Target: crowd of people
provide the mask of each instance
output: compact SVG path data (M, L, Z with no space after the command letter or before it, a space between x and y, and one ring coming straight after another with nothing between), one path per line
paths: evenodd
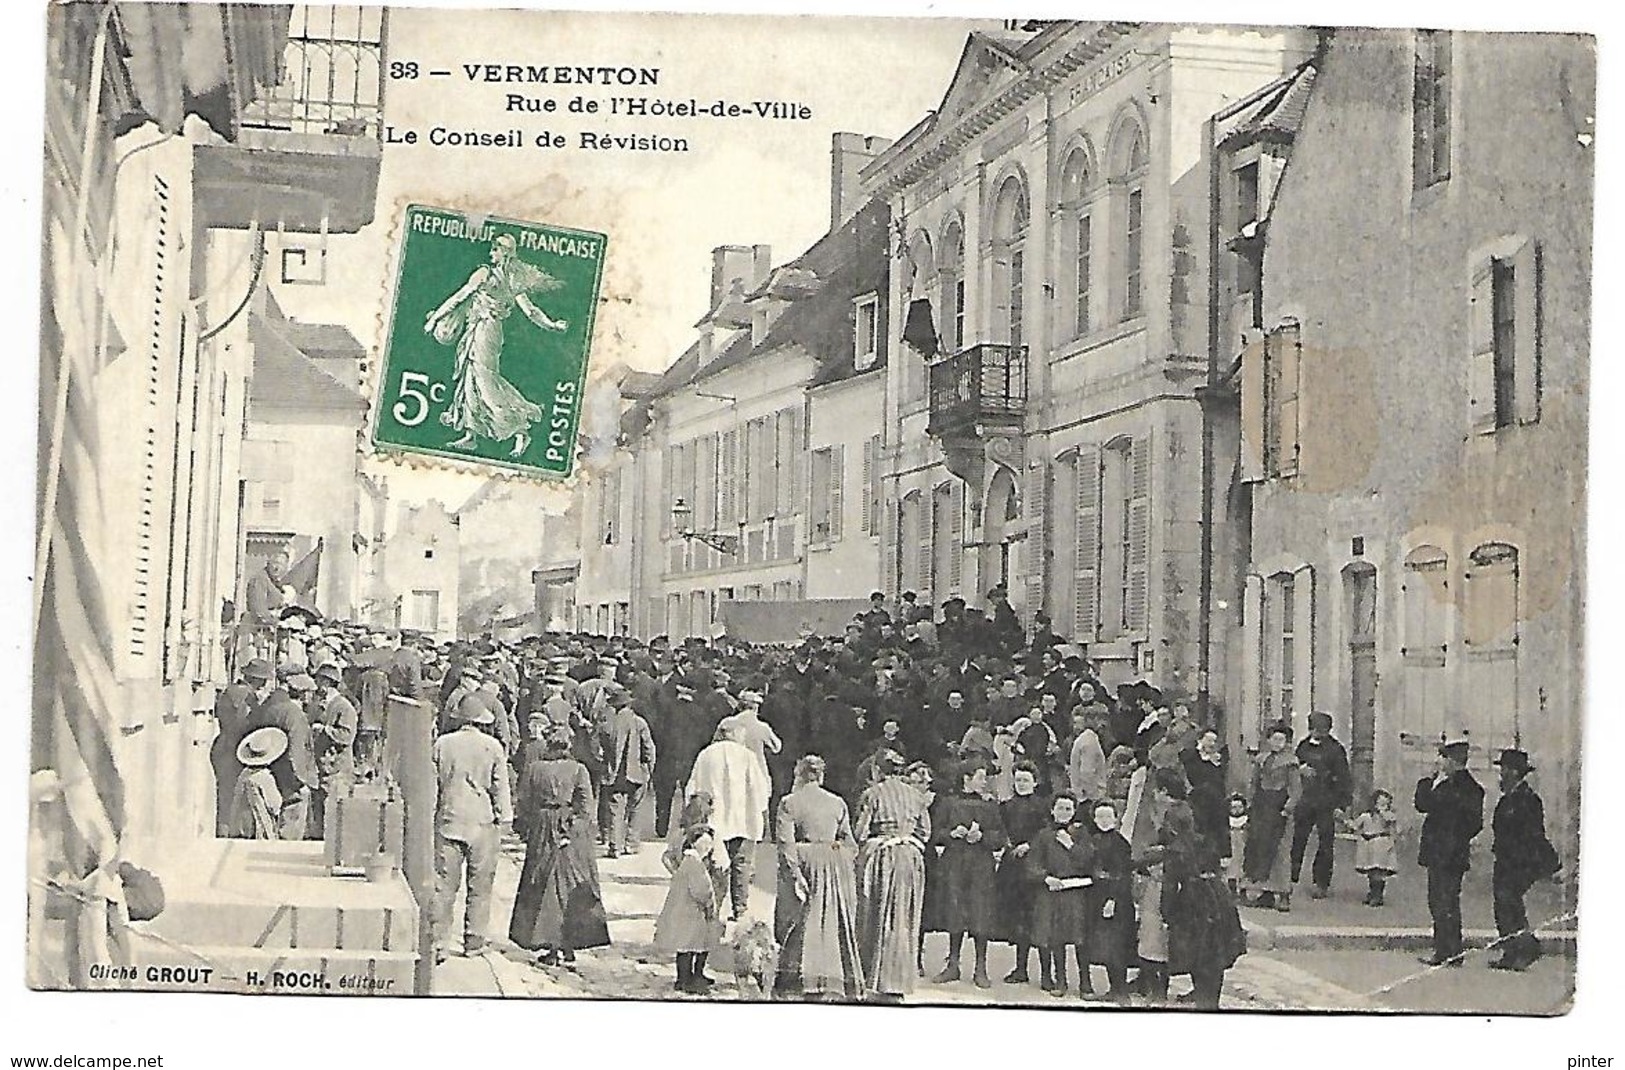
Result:
M1005 982L1028 985L1035 951L1040 989L1060 998L1165 1001L1171 975L1190 974L1195 1004L1216 1006L1224 974L1245 950L1237 899L1287 910L1313 840L1312 896L1330 893L1336 828L1357 828L1368 904L1381 906L1385 878L1394 871L1392 797L1385 792L1351 827L1349 759L1321 713L1295 748L1290 724L1273 725L1246 778L1232 770L1219 733L1196 719L1185 697L1133 679L1110 691L1082 651L1059 640L1041 614L1029 632L996 588L984 613L952 598L937 617L907 594L893 607L879 593L839 638L806 635L795 645L548 634L516 641L429 642L391 631L295 624L277 647L281 664L254 658L221 697L221 736L215 747L222 835L319 838L324 797L376 776L386 696L411 697L436 711L438 954L476 954L486 946L500 835L509 824L527 849L507 934L544 964L570 966L576 952L610 943L597 863L636 850L635 817L647 796L672 882L655 930L658 947L675 956L678 990L704 995L707 959L749 907L758 846L776 847L776 994L795 998L900 1001L925 977L942 984L961 980L967 941L971 982L989 989L988 943L1010 943L1017 961ZM925 962L925 933L947 934L947 961ZM451 934L452 905L467 881L462 940Z

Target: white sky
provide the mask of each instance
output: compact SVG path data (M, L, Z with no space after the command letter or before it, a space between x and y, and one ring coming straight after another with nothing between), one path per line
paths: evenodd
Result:
M399 131L418 130L418 145L385 145L377 221L357 236L331 239L328 277L342 283L298 293L297 317L344 323L369 347L379 345L391 235L400 204L420 201L608 233L604 297L595 331L592 366L600 370L616 360L644 370L662 370L694 341L693 323L707 310L711 248L724 244L769 244L776 263L790 259L818 239L828 226L831 135L838 130L898 137L941 101L970 29L999 23L944 19L839 20L486 11L459 14L397 9L390 14L388 59L419 62L424 77L387 83L385 117ZM508 93L558 97L561 110L577 93L601 98L630 92L668 99L787 100L807 104L814 113L809 121L599 118L589 115L508 113L503 108ZM662 70L658 87L622 88L470 83L461 69L464 63L656 66ZM435 148L426 143L434 125L454 129L557 131L567 135L566 150ZM479 477L385 465L393 495L416 501L436 496L454 508L479 485ZM576 148L576 132L589 129L620 134L642 132L688 138L687 154L596 152ZM453 70L451 78L427 77L436 68Z

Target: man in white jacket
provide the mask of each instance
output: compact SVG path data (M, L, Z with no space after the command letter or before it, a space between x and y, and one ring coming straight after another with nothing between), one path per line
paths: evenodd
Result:
M697 757L686 788L686 797L691 798L700 793L708 794L713 802L711 825L717 838L723 842L729 858L729 887L732 919L737 920L743 916L747 905L755 844L763 839L770 787L765 768L751 749L739 742L737 725L723 724L718 727L713 742L703 749Z

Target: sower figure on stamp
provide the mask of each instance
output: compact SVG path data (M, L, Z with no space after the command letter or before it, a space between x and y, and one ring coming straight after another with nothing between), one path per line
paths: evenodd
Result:
M424 330L446 345L455 339L457 348L452 401L440 422L462 433L449 445L459 448L472 447L476 435L500 441L513 439L512 457L522 456L530 444L530 426L542 419L542 409L527 399L501 374L500 365L504 341L504 322L516 307L537 326L560 333L568 328L567 321L550 317L531 301L529 293L555 290L562 285L557 279L518 258L513 235L499 233L490 244L489 265L476 269L465 284L425 318Z
M1484 790L1466 767L1470 744L1465 739L1454 739L1441 745L1435 774L1417 781L1414 800L1417 811L1424 814L1418 861L1427 871L1428 906L1433 922L1433 954L1422 959L1427 965L1462 965L1461 893L1463 877L1469 868L1470 842L1482 830Z
M1538 939L1531 930L1524 899L1530 887L1540 879L1557 875L1562 867L1557 852L1545 834L1543 802L1528 781L1533 769L1526 751L1507 748L1497 758L1501 791L1492 819L1493 843L1492 898L1501 957L1489 964L1493 969L1522 971L1543 955Z
M432 751L437 780L436 825L436 892L434 935L437 962L443 961L455 900L467 869L468 888L461 945L464 953L472 955L484 950L498 856L500 827L512 822L512 807L506 755L501 744L483 729L495 720L491 709L478 695L464 695L456 711L459 724L436 741Z

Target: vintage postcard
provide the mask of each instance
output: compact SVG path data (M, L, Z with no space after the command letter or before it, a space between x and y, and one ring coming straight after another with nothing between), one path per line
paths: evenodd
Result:
M1110 21L802 18L79 0L49 7L26 970L33 988L258 994L437 995L1207 1010L1562 1015L1576 988L1596 44L1587 35Z

